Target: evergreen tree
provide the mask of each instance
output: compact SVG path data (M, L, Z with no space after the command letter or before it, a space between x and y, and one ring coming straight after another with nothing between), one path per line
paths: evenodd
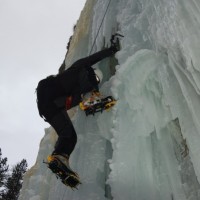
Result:
M2 199L2 195L4 194L5 190L5 188L3 187L6 181L8 172L8 168L9 166L7 164L7 158L2 158L2 154L1 149L0 147L0 199Z
M6 182L4 186L5 186L6 190L5 194L3 195L3 199L6 200L17 200L19 195L20 190L22 186L23 180L23 176L27 169L27 162L24 158L22 161L15 166L13 167L11 175L9 177Z

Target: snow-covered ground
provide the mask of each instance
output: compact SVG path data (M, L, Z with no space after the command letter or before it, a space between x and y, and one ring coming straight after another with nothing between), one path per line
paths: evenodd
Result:
M36 164L26 175L19 200L68 200L102 200L106 199L123 200L200 200L200 194L200 106L200 39L200 0L112 0L109 9L98 36L93 52L100 50L105 46L109 46L109 41L112 33L118 31L126 36L121 40L122 50L115 55L119 64L115 66L116 72L113 76L114 58L107 59L98 64L104 74L104 83L101 87L101 92L106 95L112 94L118 101L116 105L111 111L87 117L76 107L72 119L78 135L78 142L70 160L72 168L79 173L82 183L77 191L73 191L63 185L46 167L42 162L52 150L56 139L56 134L52 128L47 129L41 143ZM88 55L109 1L101 0L88 0L79 20L66 62L68 66L78 59Z

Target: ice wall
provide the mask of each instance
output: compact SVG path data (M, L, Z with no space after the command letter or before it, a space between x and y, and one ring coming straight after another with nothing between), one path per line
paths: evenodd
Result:
M109 40L112 33L119 31L125 36L121 43L122 49L116 55L119 65L114 66L113 58L107 59L97 65L102 68L104 75L104 83L101 87L101 92L106 95L112 94L118 101L116 106L109 112L87 117L76 107L72 120L78 135L78 143L71 157L71 165L79 174L83 183L76 192L67 188L55 178L42 162L52 150L56 139L56 134L52 128L46 130L45 136L42 141L36 164L26 175L19 200L53 200L57 199L84 200L102 200L106 199L127 200L200 200L200 161L199 157L200 151L200 66L199 48L200 44L199 36L200 32L200 2L196 0L189 1L185 0L112 0L107 14L97 38L93 52L97 51L109 45ZM101 0L88 0L79 20L65 64L69 66L77 59L88 55L109 1ZM113 67L115 67L116 73L111 77Z

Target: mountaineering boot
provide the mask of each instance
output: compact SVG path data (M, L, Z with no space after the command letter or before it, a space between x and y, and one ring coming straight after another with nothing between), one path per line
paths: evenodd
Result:
M63 183L67 186L71 187L72 189L77 187L80 183L81 185L80 179L77 173L76 173L70 168L69 163L69 156L65 154L57 154L53 153L53 154L47 157L47 163L46 163L53 173L55 173L57 177L59 177Z
M81 101L83 102L80 102L79 107L80 105L81 110L84 110L88 108L89 107L93 106L98 103L102 101L101 100L102 95L99 93L101 92L99 92L95 90L96 91L93 91L89 94L90 96L83 97L85 98Z
M104 110L108 110L107 111L116 104L116 100L111 96L104 97L98 92L92 92L90 97L82 101L79 105L81 110L85 111L86 116L91 115L93 115L98 112L103 112Z

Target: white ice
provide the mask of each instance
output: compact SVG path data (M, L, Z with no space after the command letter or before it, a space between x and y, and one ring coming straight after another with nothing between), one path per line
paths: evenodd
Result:
M56 139L56 134L52 128L46 129L45 136L41 142L39 154L36 164L26 175L19 200L61 200L65 199L76 200L102 200L106 199L123 200L200 200L200 125L199 121L200 117L200 39L200 0L194 0L116 0L111 2L110 6L96 41L93 52L100 50L104 47L109 45L109 41L113 32L118 31L125 36L121 41L122 48L116 55L119 64L112 58L99 62L98 67L102 69L104 74L104 83L101 87L101 92L105 95L113 95L117 100L116 106L108 112L86 117L84 113L77 108L73 112L72 120L78 135L78 143L70 159L71 167L80 174L82 184L77 192L67 188L46 168L42 162L52 150ZM108 3L104 0L88 0L82 13L73 38L70 51L66 61L67 67L81 57L88 56Z

